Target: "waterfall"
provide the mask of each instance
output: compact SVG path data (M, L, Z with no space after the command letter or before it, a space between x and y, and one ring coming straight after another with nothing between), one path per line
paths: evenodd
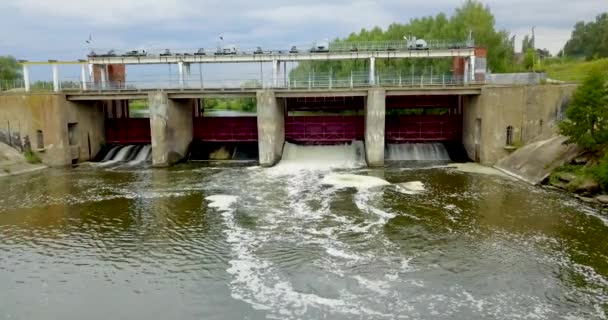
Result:
M105 156L102 161L108 161L112 159L116 154L121 147L122 146L116 146L111 149L110 150Z
M449 161L450 159L449 155L442 143L406 143L404 144L388 144L387 147L386 159L394 161Z
M106 167L106 166L110 166L127 160L131 154L131 151L137 146L135 145L129 145L127 146L119 147L120 149L119 150L114 157L110 160L99 163L99 166Z
M364 152L364 144L360 141L354 141L350 144L334 145L297 145L286 142L284 146L282 159L278 165L278 167L298 169L318 169L341 168L351 168L360 167L365 165Z
M148 156L151 151L151 145L144 145L139 151L136 155L135 158L127 163L130 166L137 165L147 160Z

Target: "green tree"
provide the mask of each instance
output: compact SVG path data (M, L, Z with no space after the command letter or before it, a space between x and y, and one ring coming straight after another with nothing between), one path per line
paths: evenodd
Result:
M11 56L0 56L0 80L15 80L21 78L21 68L15 58Z
M608 142L608 89L606 85L607 78L605 72L595 68L587 77L581 86L577 88L574 94L570 105L566 112L567 119L563 121L559 124L560 133L568 137L570 142L576 143L589 150L599 150L606 146Z
M608 57L608 13L604 13L597 16L595 20L587 23L581 21L576 24L570 38L564 48L564 53L569 56L582 57L589 59L597 58Z
M369 30L363 29L356 33L352 33L347 38L333 40L332 44L363 41L403 41L403 36L414 37L428 40L465 41L471 32L476 46L488 48L488 68L494 72L514 71L514 39L505 31L496 29L494 17L489 8L478 1L468 0L449 17L445 13L440 13L435 16L430 16L412 19L407 24L393 23L385 30L378 27ZM406 77L413 74L417 76L421 75L428 76L432 73L436 75L452 73L452 59L376 59L376 69L378 73L392 73ZM335 77L344 77L350 75L351 71L358 72L365 77L368 69L368 61L364 59L335 62L303 62L291 71L290 77L307 80L309 73L320 74L330 73ZM362 82L367 79L357 79Z

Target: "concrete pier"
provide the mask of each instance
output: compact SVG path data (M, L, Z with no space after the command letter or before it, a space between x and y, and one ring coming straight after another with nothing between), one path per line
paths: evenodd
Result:
M369 90L365 110L365 141L366 159L368 166L373 167L384 166L384 160L385 128L385 117L386 93L384 89L376 88Z
M192 112L190 100L185 99L177 100L169 99L167 94L163 92L155 92L149 94L150 122L151 129L152 161L154 167L165 167L175 163L183 159L187 154L189 146L192 140Z
M258 136L259 162L261 166L271 166L275 164L281 159L283 147L285 140L285 112L283 104L277 101L274 91L266 90L257 92L257 116Z

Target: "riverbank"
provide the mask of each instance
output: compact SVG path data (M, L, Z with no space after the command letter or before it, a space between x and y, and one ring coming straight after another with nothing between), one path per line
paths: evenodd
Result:
M568 163L556 168L551 174L543 183L544 185L571 193L573 196L586 203L597 204L608 208L608 195L605 186L601 182L603 174L603 166L600 154L587 153L583 153L572 160Z
M18 151L3 143L0 143L0 178L8 176L17 175L34 172L47 168L47 166L39 163L28 163L28 159L23 155L18 152ZM29 161L35 162L33 159Z

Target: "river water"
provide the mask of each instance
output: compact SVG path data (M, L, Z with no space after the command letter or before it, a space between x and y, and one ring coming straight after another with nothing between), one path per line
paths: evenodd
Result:
M573 201L568 195L533 187L501 176L463 172L447 168L330 169L319 167L280 166L275 168L213 168L185 163L170 169L110 169L83 167L71 170L53 170L0 180L0 319L535 319L606 319L608 296L608 228L602 214ZM397 186L414 180L421 183Z

